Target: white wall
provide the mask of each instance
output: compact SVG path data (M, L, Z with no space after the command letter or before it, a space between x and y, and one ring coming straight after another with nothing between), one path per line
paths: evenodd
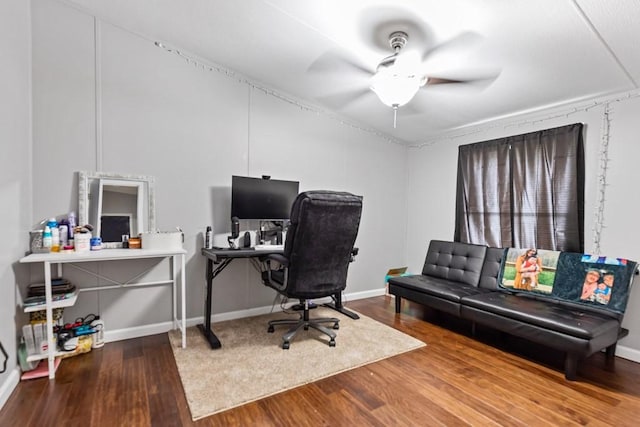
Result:
M593 106L604 100L595 100L586 107L584 103L574 105L558 110L551 110L463 130L420 147L409 148L409 185L408 192L409 208L407 244L408 250L408 264L413 272L421 272L429 240L434 239L452 240L454 232L455 196L458 146L465 144L580 122L586 124L585 139L586 179L585 186L585 252L595 252L596 209L599 202L600 161L602 145L604 105ZM600 253L640 261L640 249L637 244L640 239L640 230L636 225L637 211L640 207L640 200L633 184L640 182L640 170L636 164L640 154L640 147L637 143L640 126L637 118L640 113L640 99L633 94L623 94L618 98L610 98L610 132L604 208L604 222L600 240ZM631 330L629 336L620 342L617 354L640 361L640 330L637 326L640 320L640 290L636 289L631 295L623 325Z
M386 269L403 265L405 251L406 147L396 145L358 127L346 125L328 115L307 110L292 100L282 100L236 77L195 66L179 56L155 46L153 41L121 29L53 0L33 0L34 160L34 219L63 215L77 206L75 170L95 170L155 176L156 182L156 224L163 231L180 225L185 232L187 255L187 314L190 319L203 316L205 262L200 252L204 227L212 224L216 233L229 232L231 175L263 176L300 181L301 190L318 189L345 190L364 196L364 210L357 244L362 251L350 269L347 293L382 292ZM82 293L75 307L64 310L67 318L94 313L103 315L108 331L170 320L170 288L166 287ZM218 314L272 305L274 292L260 284L259 277L247 260L234 261L215 281L213 311ZM123 278L135 275L134 268L121 262L117 267L93 266L95 270ZM80 286L94 286L100 282L66 269L64 275ZM30 281L38 280L42 272L34 267Z
M0 168L0 222L3 226L3 237L0 246L0 325L0 340L9 355L6 372L0 375L0 408L3 405L18 380L16 355L17 351L16 331L20 326L16 316L16 283L25 276L25 269L17 264L17 260L23 256L28 247L28 232L31 220L30 117L30 40L29 3L21 0L7 0L0 3L0 145L1 149Z

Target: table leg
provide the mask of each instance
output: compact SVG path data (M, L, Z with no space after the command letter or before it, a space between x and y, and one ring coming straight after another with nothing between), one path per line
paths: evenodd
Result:
M187 344L186 343L186 285L185 281L186 277L185 266L185 256L183 253L180 257L181 271L180 275L181 291L181 318L182 328L181 326L182 334L182 348L186 348Z
M210 344L212 349L217 349L221 347L221 343L211 328L212 296L212 287L213 279L233 260L229 258L230 259L225 259L213 270L213 262L211 259L207 259L206 275L206 281L207 285L206 289L205 308L205 316L203 324L198 325L198 327Z
M48 372L49 379L55 379L55 363L56 341L53 334L53 320L52 301L51 266L50 262L45 261L44 264L45 286L45 297L46 305L45 309L46 315L46 328L45 333L47 341L47 350ZM36 342L36 348L40 350L41 342Z
M177 264L176 255L172 255L169 260L170 264L170 275L172 282L172 311L173 329L179 329L180 326L177 320L178 316L177 307Z

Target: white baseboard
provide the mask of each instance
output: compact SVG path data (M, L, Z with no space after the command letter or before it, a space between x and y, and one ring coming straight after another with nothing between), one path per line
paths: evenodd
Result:
M280 311L280 306L278 305L273 307L269 306L266 306L216 314L212 314L212 322L217 322L255 316ZM381 289L348 294L344 294L342 300L343 304L348 304L348 301L352 301L377 296L385 295L385 289L381 287ZM192 318L187 320L187 326L193 326L203 323L204 317L199 317L197 318ZM315 300L313 301L320 304L332 301L330 297ZM287 304L287 308L295 304L295 302Z
M17 386L20 380L20 371L18 367L15 367L9 374L4 382L0 386L0 409L2 409L14 390Z
M385 287L374 290L364 291L356 293L352 293L343 295L343 302L346 303L350 300L354 301L356 300L368 298L378 296L383 296L387 293Z
M105 342L111 342L135 338L164 333L173 329L173 322L168 321L159 323L134 327L115 330L110 330L106 329L104 336Z
M634 349L628 347L622 346L618 344L616 347L616 356L638 363L640 363L640 350Z
M105 342L110 342L141 337L151 335L163 333L173 329L173 322L162 322L160 323L116 330L111 331L107 329L105 332ZM217 322L249 317L280 311L280 305L273 306L265 306L228 312L216 314L212 315L212 322ZM348 301L352 301L377 296L385 295L385 288L381 289L347 294L343 295L343 303L348 304ZM186 322L188 327L195 326L204 322L204 317L200 316L193 318L188 318ZM330 302L331 298L327 297L322 299L316 299L315 302L319 304ZM295 301L286 305L289 307L295 303Z

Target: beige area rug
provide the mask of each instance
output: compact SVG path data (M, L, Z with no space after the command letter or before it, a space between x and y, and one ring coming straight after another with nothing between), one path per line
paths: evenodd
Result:
M314 330L301 330L291 342L291 347L287 351L281 348L281 337L288 330L286 326L277 327L274 333L267 333L267 320L287 317L285 313L277 313L216 323L211 327L222 342L222 349L213 350L196 327L187 328L187 349L180 348L180 331L170 331L169 336L180 376L193 419L195 420L323 378L424 346L423 342L365 316L361 316L359 320L353 320L331 309L320 307L311 311L311 317L339 317L340 329L336 331L336 347L328 347L328 337ZM292 319L298 314L291 314Z

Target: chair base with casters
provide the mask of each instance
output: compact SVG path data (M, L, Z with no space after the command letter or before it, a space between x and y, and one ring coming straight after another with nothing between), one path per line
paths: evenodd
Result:
M322 325L322 323L333 323L332 329L336 330L339 329L339 319L335 318L309 318L309 302L306 300L300 301L304 308L299 319L280 319L269 321L268 332L272 334L275 330L275 326L286 325L290 325L292 326L287 333L283 334L282 340L283 338L282 349L289 349L291 341L301 328L305 330L312 328L325 334L330 338L329 345L331 347L335 347L336 343L335 341L336 335L332 330Z

